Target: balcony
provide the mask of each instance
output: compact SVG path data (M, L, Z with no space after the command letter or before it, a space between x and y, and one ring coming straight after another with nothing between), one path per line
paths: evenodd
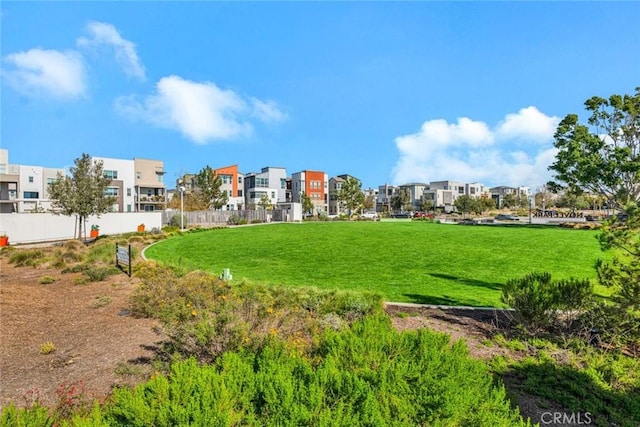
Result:
M141 196L135 200L137 201L135 202L148 203L163 203L166 201L165 196L159 195L155 195L151 196Z

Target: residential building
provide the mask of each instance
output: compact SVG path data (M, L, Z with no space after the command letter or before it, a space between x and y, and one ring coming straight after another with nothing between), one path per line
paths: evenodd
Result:
M58 174L64 175L64 169L45 168L41 166L33 166L19 165L19 177L20 175L18 198L19 198L17 212L33 212L50 210L52 206L49 197L48 188L49 184L56 181Z
M136 211L137 194L135 164L134 160L109 158L103 157L92 157L93 162L101 161L103 168L103 175L111 180L110 181L105 191L105 195L115 197L115 202L112 207L112 212L131 212Z
M160 160L156 160L137 158L133 159L135 174L135 211L149 211L164 210L167 202L164 180L164 163ZM131 212L127 203L127 212ZM127 198L130 193L127 187Z
M272 206L290 201L287 198L287 178L286 169L282 167L263 167L260 172L245 174L244 183L245 197L247 209L254 209L259 208L261 199L265 196L268 198Z
M220 190L226 193L228 198L226 205L222 207L222 210L243 210L245 205L244 186L244 175L238 171L238 165L225 166L227 167L218 168L214 170L215 174L220 177L222 182Z
M409 202L411 206L411 210L416 211L421 211L423 203L425 190L427 190L430 188L429 184L423 183L409 183L400 186L400 190L407 191L409 195Z
M327 174L321 171L316 171L304 170L291 175L292 187L292 197L294 202L301 202L303 194L309 197L314 207L314 213L320 214L328 212L328 179Z
M342 188L342 186L347 179L351 178L356 180L360 183L359 179L347 174L343 174L329 179L328 192L328 213L331 215L339 215L346 212L341 206L341 202L339 200L339 194Z
M390 213L392 211L391 206L391 200L394 194L395 194L399 191L399 187L387 184L385 184L378 187L378 196L376 202L376 212L386 212Z
M13 165L9 163L9 153L7 149L0 149L0 213L7 213L18 212L18 208L20 173L19 165Z

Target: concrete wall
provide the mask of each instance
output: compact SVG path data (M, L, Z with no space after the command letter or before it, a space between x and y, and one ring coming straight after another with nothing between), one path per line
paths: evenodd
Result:
M9 237L9 244L20 244L72 239L77 228L75 216L56 215L49 213L15 213L13 214L0 214L0 234L6 233ZM87 229L86 234L89 238L89 231L92 224L99 225L100 235L117 234L137 231L137 226L144 223L147 231L155 227L162 228L162 211L156 212L114 213L103 214L99 217L90 217L86 222Z

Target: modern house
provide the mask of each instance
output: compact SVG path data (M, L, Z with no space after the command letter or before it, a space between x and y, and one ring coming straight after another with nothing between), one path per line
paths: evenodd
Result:
M0 149L0 213L8 213L29 212L46 211L51 209L51 202L48 192L48 185L56 180L58 174L64 175L65 171L61 168L47 168L40 166L16 165L9 164L9 153L7 149Z
M132 212L136 211L136 190L135 185L136 179L134 160L109 158L103 157L92 157L93 162L102 162L104 177L111 179L105 191L105 195L110 196L115 198L115 202L112 208L112 212Z
M338 198L343 185L349 178L354 179L360 182L359 179L347 174L343 174L335 177L330 178L328 188L328 215L339 215L345 212Z
M226 205L222 207L222 210L242 210L245 206L244 186L245 176L238 171L238 164L214 169L215 174L221 178L222 184L220 189L227 194L228 199Z
M392 211L391 204L391 200L394 194L395 194L399 191L400 187L387 184L385 184L378 187L378 196L376 202L376 212L386 212L390 213Z
M292 189L292 196L293 202L301 203L303 194L309 197L314 207L314 214L320 214L328 212L328 179L327 174L321 171L316 171L304 170L291 175Z
M279 203L284 203L289 201L287 198L287 180L286 169L282 167L263 167L260 172L246 174L244 180L245 197L247 209L255 209L259 208L261 199L265 196L268 197L272 207Z
M400 190L405 191L409 194L409 200L413 210L418 211L422 210L423 201L425 191L429 189L431 185L424 183L408 183L400 186Z

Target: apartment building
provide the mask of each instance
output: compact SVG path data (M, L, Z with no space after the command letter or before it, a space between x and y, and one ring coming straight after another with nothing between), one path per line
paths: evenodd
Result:
M345 209L341 206L341 202L339 200L339 194L342 188L342 186L349 178L354 179L359 182L361 181L357 178L347 174L343 174L335 177L330 178L328 184L328 215L339 215L343 213L346 213Z
M92 157L93 162L102 162L104 177L111 179L105 191L105 196L110 196L115 198L115 202L112 207L112 212L133 212L136 210L135 175L135 165L134 160L109 158L103 157Z
M316 171L304 170L291 175L292 188L291 186L293 202L301 203L303 194L309 197L314 207L314 214L320 214L328 212L328 178L327 174L321 171Z
M134 187L135 207L135 212L164 210L167 202L164 180L165 171L163 161L157 160L138 158L133 159L135 174L135 183ZM130 211L127 205L127 212L131 212Z
M282 167L265 167L259 172L245 174L244 182L246 205L248 209L255 209L259 208L261 199L265 196L269 198L271 205L274 206L279 203L284 203L290 201L287 197L287 176L286 169Z
M244 186L245 176L238 171L238 165L225 166L227 167L218 168L214 170L215 174L220 177L222 182L220 190L227 194L228 199L226 205L222 207L222 210L240 210L244 209L245 205Z
M48 186L57 179L58 174L64 175L65 171L61 168L48 168L40 166L18 165L9 164L9 153L7 149L0 149L0 213L34 212L50 210L52 206L48 190Z
M410 183L399 186L401 191L405 191L409 194L409 198L411 206L413 211L418 211L422 210L423 201L425 191L429 189L431 185L424 183Z
M398 192L400 187L391 185L384 183L386 184L378 186L378 196L376 202L376 211L379 212L388 212L388 213L392 211L391 204L391 200L393 196Z

